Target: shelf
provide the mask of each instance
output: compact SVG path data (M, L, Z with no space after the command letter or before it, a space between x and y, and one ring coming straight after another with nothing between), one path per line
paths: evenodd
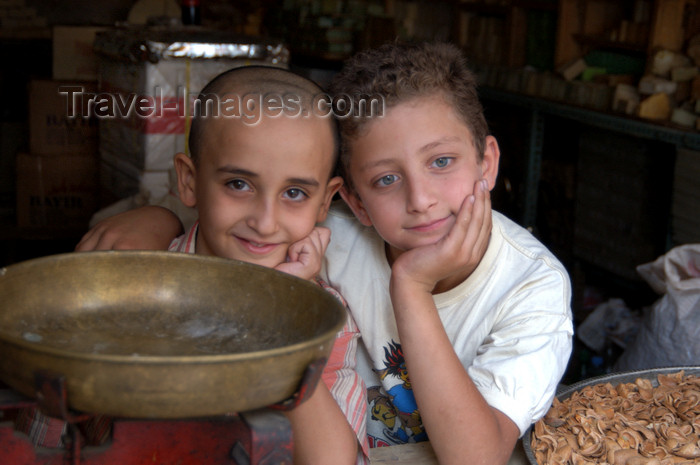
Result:
M494 4L486 4L478 2L461 2L457 4L461 11L477 13L482 15L491 16L506 16L510 13L511 7L506 5Z
M646 54L646 44L642 44L609 40L604 38L579 34L574 34L573 37L578 43L589 48L594 48L618 50L625 51L636 52L642 54Z
M536 10L557 11L557 2L542 0L515 0L507 4L497 3L486 3L478 1L470 2L457 2L459 8L463 10L488 15L496 15L505 16L509 14L512 8L520 8Z
M35 28L9 28L0 30L0 40L4 41L23 40L30 40L51 39L52 35L52 30L47 27L37 27Z
M628 135L661 141L680 147L700 151L700 133L696 131L685 130L645 120L582 108L539 98L487 87L479 87L480 98L519 106L579 122L590 126L607 129Z

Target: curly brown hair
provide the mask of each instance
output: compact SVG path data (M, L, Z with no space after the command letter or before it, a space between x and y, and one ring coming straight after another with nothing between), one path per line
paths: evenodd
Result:
M477 153L482 157L484 152L485 140L489 133L488 127L478 95L475 77L469 69L465 58L459 48L452 44L439 42L409 43L393 42L358 53L345 62L343 69L331 80L330 91L336 102L350 99L349 104L356 110L361 108L361 101L371 96L380 96L387 108L419 97L434 96L444 99L454 110L470 130ZM358 137L364 127L375 118L376 114L364 115L357 111L345 117L339 118L341 137L341 174L346 175L350 156L348 143ZM343 176L349 184L348 176Z

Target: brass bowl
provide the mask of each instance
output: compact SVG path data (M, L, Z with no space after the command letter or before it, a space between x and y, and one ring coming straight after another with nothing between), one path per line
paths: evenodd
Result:
M328 356L336 334L345 321L345 310L335 298L313 283L263 267L232 260L171 252L114 251L61 254L30 260L0 269L0 379L18 392L35 398L34 373L41 369L64 375L69 407L77 411L132 418L156 418L165 419L216 416L262 408L286 400L297 392L304 372L311 363Z

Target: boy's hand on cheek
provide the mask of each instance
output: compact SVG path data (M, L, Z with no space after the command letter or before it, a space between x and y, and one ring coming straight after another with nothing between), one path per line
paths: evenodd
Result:
M322 260L330 240L331 233L329 229L324 227L315 227L307 237L293 244L289 247L287 261L275 267L275 269L304 279L311 279L318 275L321 269Z
M489 240L491 229L491 207L489 190L485 180L480 180L475 183L473 193L464 200L458 213L455 223L447 235L434 244L410 250L399 256L392 267L392 283L404 282L413 286L418 285L423 291L432 292L439 281L457 274L464 279L474 271L485 253Z

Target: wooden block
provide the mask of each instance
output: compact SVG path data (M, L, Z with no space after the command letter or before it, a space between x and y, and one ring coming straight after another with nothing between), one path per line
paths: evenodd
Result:
M681 103L690 100L691 95L692 81L683 81L677 83L677 89L673 96L676 103Z
M587 65L584 59L579 58L570 62L563 66L558 69L558 73L568 81L570 81L574 79L583 73L586 69Z
M635 85L633 84L637 81L633 75L625 74L610 74L606 76L607 84L611 87L615 87L620 84Z
M686 5L691 0L664 0L662 1L654 2L655 7L655 11L652 16L653 20L650 37L649 49L661 48L674 51L681 51L683 44L685 31L683 27L685 10Z
M686 49L686 54L691 58L693 62L696 66L700 66L700 34L694 36L689 40L688 45Z
M683 67L678 67L671 69L671 80L675 82L680 82L689 81L698 76L699 72L698 67L692 66L685 66Z
M660 92L652 95L641 101L639 107L638 116L642 118L654 120L668 120L670 116L671 110L670 99L667 93Z
M695 127L698 117L693 113L682 108L677 108L672 111L671 117L671 121L679 125L691 128Z
M615 91L613 97L613 110L630 115L635 114L639 105L640 99L639 94L634 86L624 84L620 84L615 87Z
M693 100L699 100L700 98L700 76L699 76L693 79L691 86L691 93L690 98Z
M581 34L583 26L583 15L580 15L579 0L559 0L557 27L557 33L555 53L555 66L558 68L567 64L580 57L583 51L580 45L575 39L575 35Z
M663 49L657 51L652 58L652 67L651 71L654 75L662 77L668 77L672 69L678 67L683 67L691 65L690 59L682 54L675 52L671 50Z
M413 444L404 444L388 447L378 447L370 449L370 461L372 465L391 465L405 463L409 463L417 465L437 465L437 458L429 442L422 442Z
M677 83L656 76L646 75L640 79L638 87L640 93L644 95L650 95L660 93L665 93L671 95L675 93L677 89Z

